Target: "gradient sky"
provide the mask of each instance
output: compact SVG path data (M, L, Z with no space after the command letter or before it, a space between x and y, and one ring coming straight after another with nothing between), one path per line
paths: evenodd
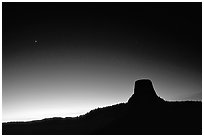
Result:
M47 117L66 117L84 114L92 109L115 104L127 101L133 93L133 86L135 80L143 78L147 78L151 79L158 96L170 101L181 100L201 100L202 96L202 7L202 3L111 3L10 3L3 2L2 6L2 52L3 56L2 75L2 84L3 82L2 96L3 122L8 121L22 121L46 118ZM39 41L36 47L35 40Z

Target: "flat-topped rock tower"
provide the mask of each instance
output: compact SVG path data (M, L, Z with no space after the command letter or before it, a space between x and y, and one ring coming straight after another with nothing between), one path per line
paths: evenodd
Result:
M153 85L151 81L152 80L146 79L143 79L135 81L134 92L134 93L128 101L128 103L137 103L135 102L142 103L155 103L162 100L160 97L158 97L153 87Z

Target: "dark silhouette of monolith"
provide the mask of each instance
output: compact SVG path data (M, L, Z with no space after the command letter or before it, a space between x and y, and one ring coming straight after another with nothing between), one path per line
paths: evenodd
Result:
M162 100L160 97L158 97L153 87L153 85L151 81L152 80L146 79L143 79L135 81L134 92L134 93L128 101L128 103L135 103L150 104L154 103L159 102Z

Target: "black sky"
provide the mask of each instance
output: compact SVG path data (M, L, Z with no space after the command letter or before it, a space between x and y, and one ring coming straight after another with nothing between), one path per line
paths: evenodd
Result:
M158 95L167 100L201 100L202 84L201 86L202 62L202 2L190 3L143 3L139 2L97 3L74 3L70 2L64 3L31 3L23 3L3 2L2 7L2 27L3 81L3 121L39 119L39 118L57 116L75 116L86 112L91 109L98 107L115 104L121 102L126 102L133 92L133 85L135 80L142 78L150 78L153 82L156 91Z

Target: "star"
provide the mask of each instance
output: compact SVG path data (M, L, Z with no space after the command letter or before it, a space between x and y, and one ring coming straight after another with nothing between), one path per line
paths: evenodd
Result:
M34 40L34 46L38 46L38 41L36 40Z

